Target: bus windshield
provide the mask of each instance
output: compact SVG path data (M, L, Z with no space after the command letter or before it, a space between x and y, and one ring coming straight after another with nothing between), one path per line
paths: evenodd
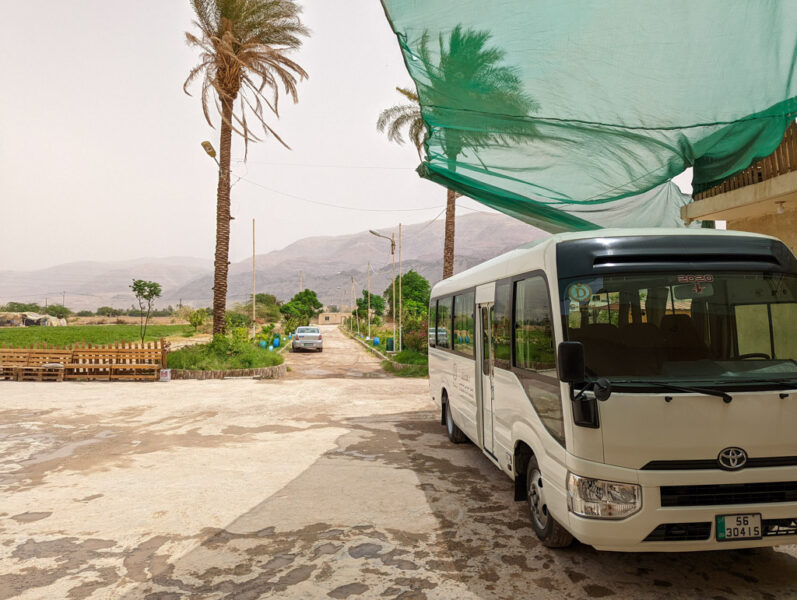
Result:
M565 339L584 344L587 373L589 377L606 377L615 382L633 381L704 382L718 385L738 383L797 382L797 274L731 271L721 272L671 272L640 274L617 273L564 279L559 282Z

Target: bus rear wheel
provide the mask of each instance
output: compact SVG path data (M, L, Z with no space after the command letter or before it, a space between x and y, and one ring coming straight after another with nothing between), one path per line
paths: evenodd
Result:
M445 422L447 434L451 442L457 444L465 442L467 438L463 432L458 428L454 421L450 407L446 397L443 405L445 416Z
M529 460L526 475L526 495L528 503L532 527L537 536L545 547L560 548L569 546L573 539L572 535L559 524L549 512L546 502L544 484L536 459L533 455Z

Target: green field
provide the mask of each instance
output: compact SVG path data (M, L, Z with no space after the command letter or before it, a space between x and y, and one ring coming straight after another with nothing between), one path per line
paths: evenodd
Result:
M0 328L0 343L18 347L29 346L38 342L45 342L49 344L60 346L81 342L96 344L106 344L123 341L132 342L139 341L139 325L83 325L81 326L50 327ZM177 336L194 330L189 325L151 325L147 328L146 341L156 340L168 336Z

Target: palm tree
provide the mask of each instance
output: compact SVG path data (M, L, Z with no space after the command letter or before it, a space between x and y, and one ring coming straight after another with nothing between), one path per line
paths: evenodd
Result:
M474 150L491 145L527 139L535 133L533 126L523 119L504 119L505 114L522 117L539 110L538 104L524 92L521 80L514 68L500 64L506 54L502 49L487 46L491 36L488 31L464 30L458 24L445 39L442 33L438 39L438 49L435 57L431 47L428 33L424 33L420 40L418 54L425 76L419 83L418 93L398 90L410 100L410 104L394 106L382 112L377 125L380 131L389 126L388 138L401 144L400 128L409 126L410 137L420 152L420 145L428 140L419 136L418 131L426 131L426 124L431 123L434 127L450 170L455 172L457 158L467 150ZM447 196L445 231L443 279L453 275L456 192L448 189ZM424 109L422 118L418 97L423 98Z
M266 108L278 118L278 103L281 87L294 101L298 102L297 83L308 76L303 68L286 55L301 46L301 37L310 33L300 20L301 7L292 0L190 0L196 16L195 24L198 34L186 32L187 43L200 49L200 62L190 72L184 84L186 94L190 84L201 76L202 80L201 102L206 121L213 127L210 108L211 99L221 117L219 147L219 173L217 193L216 238L213 297L213 333L223 333L225 329L226 301L229 250L231 137L233 131L244 139L246 160L249 141L262 141L251 129L247 117L252 117L263 130L263 137L272 135L283 145L288 147L265 120L264 112Z
M410 101L410 102L393 106L382 111L378 119L377 128L380 132L387 130L388 140L401 144L405 141L401 131L406 127L408 136L422 160L422 149L426 134L426 126L422 116L417 93L407 88L396 87L397 91ZM443 279L449 278L453 274L456 198L460 195L448 188L447 195L444 243L443 270Z

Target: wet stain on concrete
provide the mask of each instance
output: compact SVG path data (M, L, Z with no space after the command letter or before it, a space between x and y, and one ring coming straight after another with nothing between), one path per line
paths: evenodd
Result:
M588 597L593 598L601 598L611 596L615 594L615 592L607 588L600 585L594 584L589 584L584 586L584 591Z
M682 555L638 555L602 553L578 544L556 552L542 546L530 530L524 504L513 502L512 485L473 445L448 445L436 411L411 411L405 413L344 418L298 410L287 419L291 424L227 426L217 434L203 434L199 427L184 428L187 420L163 419L157 426L115 423L94 427L84 422L78 435L97 440L55 460L30 464L17 489L34 487L50 470L63 469L86 472L132 461L137 454L177 447L208 448L241 443L260 434L294 433L309 428L336 427L350 432L278 495L299 498L304 485L329 469L346 467L353 477L367 477L368 469L408 474L412 493L421 499L434 525L421 532L408 514L406 526L386 527L373 524L380 515L364 514L356 521L316 516L311 507L301 524L286 526L287 516L272 508L277 499L269 498L226 527L207 527L195 533L144 536L132 545L100 537L29 538L8 545L14 573L0 574L0 598L6 598L62 580L69 581L68 598L82 599L93 593L107 596L112 586L124 584L123 600L202 598L228 600L271 598L400 598L457 597L465 592L480 599L629 597L636 598L782 598L797 597L797 559L788 553L766 550L751 553L727 552ZM88 448L117 452L111 457L89 455ZM25 565L39 558L53 561L53 567ZM735 573L732 587L724 573ZM111 430L115 435L103 437L99 433ZM237 521L249 524L245 531Z
M51 516L52 512L27 512L16 515L9 517L18 522L22 523L33 522L41 520Z
M382 549L381 545L370 543L364 543L349 549L348 553L353 558L369 558L376 557Z
M360 583L350 583L338 587L327 593L327 595L332 598L339 599L345 599L353 596L357 596L363 594L370 589L367 585Z

